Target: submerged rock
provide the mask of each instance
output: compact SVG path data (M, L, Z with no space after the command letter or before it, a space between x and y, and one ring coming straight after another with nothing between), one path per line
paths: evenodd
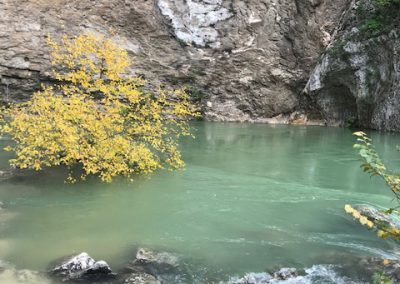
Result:
M123 283L126 284L160 284L162 283L158 280L152 275L145 273L133 273L127 277Z
M185 265L181 261L179 257L175 254L167 252L158 252L143 248L139 248L137 252L134 260L130 261L124 270L124 274L136 275L135 277L142 274L147 274L153 276L162 283L170 283L179 284L193 283L193 273L190 273Z
M179 266L179 258L175 255L171 253L164 252L160 252L158 253L144 248L140 248L137 252L136 256L136 260L147 264L151 264L159 266L166 270L175 268Z
M50 274L56 278L58 278L62 281L93 281L93 280L102 282L114 278L115 274L113 274L111 269L108 264L104 260L96 261L86 253L84 252L72 257L51 269Z
M297 277L298 275L297 269L293 268L281 268L281 269L273 274L274 278L277 279L282 280L286 280L290 278Z
M38 272L25 269L19 270L13 266L4 262L0 261L0 283L11 284L51 284L50 280L46 278Z
M386 214L383 209L380 209L371 205L358 205L354 206L354 208L361 213L360 214L366 217L370 220L376 224L378 223L382 223L398 229L400 229L400 217L397 213Z

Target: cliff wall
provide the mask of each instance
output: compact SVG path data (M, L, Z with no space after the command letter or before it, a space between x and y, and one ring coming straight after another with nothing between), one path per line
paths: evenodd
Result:
M130 74L144 77L154 86L161 84L187 86L193 98L201 103L205 119L221 121L268 121L272 118L304 112L329 124L344 124L358 119L363 125L386 129L398 129L389 125L390 108L396 106L397 100L392 95L396 86L388 82L399 81L395 73L387 71L395 66L378 66L374 69L386 69L380 73L386 81L373 92L391 97L387 100L367 101L386 109L384 122L380 119L355 118L359 112L359 92L365 92L357 76L359 60L366 60L374 65L373 61L364 58L365 45L355 42L346 46L346 53L360 55L357 62L350 61L333 63L340 59L328 54L328 50L349 30L353 23L350 15L354 5L347 0L139 0L53 0L0 0L0 97L4 101L25 99L44 82L51 80L46 39L48 35L56 39L62 34L74 35L84 31L107 34L128 50L134 62ZM392 41L385 41L384 37L367 49L378 54L389 62L399 47ZM338 82L338 74L350 82ZM388 39L397 36L395 32L384 36ZM382 117L377 110L372 117ZM308 81L306 92L301 93ZM338 99L338 93L346 93ZM387 45L384 53L379 51ZM379 57L373 57L380 62Z
M388 131L400 131L400 5L399 1L382 1L380 5L378 1L360 0L352 2L339 25L332 42L324 53L311 75L305 91L309 98L329 125L352 125Z

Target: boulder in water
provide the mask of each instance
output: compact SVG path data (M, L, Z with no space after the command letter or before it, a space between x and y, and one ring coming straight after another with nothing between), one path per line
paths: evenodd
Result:
M125 279L123 283L126 284L161 284L161 282L154 277L155 276L145 273L132 273Z
M156 265L161 266L165 269L171 269L175 268L179 266L179 258L175 255L171 253L163 252L159 252L159 253L143 248L139 248L136 254L136 260L146 264L152 264Z
M273 276L275 279L282 280L286 280L292 278L299 276L298 275L297 269L293 268L281 268L281 269L273 274Z
M144 248L139 248L137 252L134 260L130 261L123 271L124 274L148 274L154 276L158 280L163 283L168 283L181 284L192 283L192 273L190 273L184 263L182 263L179 257L175 254L167 252L159 252Z
M379 223L383 223L388 225L394 228L400 229L400 217L398 214L394 213L388 214L384 213L384 210L378 208L371 205L358 205L354 206L354 208L361 213L360 214L366 217L370 220L376 224Z
M108 264L104 261L96 261L86 253L84 252L76 256L69 258L65 261L51 269L50 274L56 278L58 278L63 281L90 281L94 280L102 282L114 278L115 275L113 274L111 269Z

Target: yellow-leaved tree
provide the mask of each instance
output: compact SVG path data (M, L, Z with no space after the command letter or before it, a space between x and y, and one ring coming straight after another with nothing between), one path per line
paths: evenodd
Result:
M109 182L116 176L131 177L138 173L149 173L161 168L175 169L184 166L177 146L178 138L183 135L190 135L188 123L189 118L198 115L188 96L183 89L171 91L159 88L157 92L144 91L144 81L139 78L126 76L125 72L130 64L128 55L126 51L105 37L86 33L72 38L63 35L60 44L49 38L48 42L52 50L51 57L57 83L52 86L43 86L41 90L33 94L29 101L10 105L3 113L1 132L11 137L16 142L5 149L16 153L15 159L10 160L11 165L18 168L40 170L45 167L64 165L70 169L69 181L75 181L77 174L73 169L80 168L79 175L83 180L90 174L97 175L104 181Z

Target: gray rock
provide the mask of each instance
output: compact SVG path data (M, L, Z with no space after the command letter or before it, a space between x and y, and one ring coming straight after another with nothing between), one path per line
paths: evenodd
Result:
M299 276L298 275L297 269L293 268L281 268L281 269L273 274L273 276L275 279L282 280L286 280L292 278Z
M384 209L380 209L371 205L356 205L353 207L361 213L361 214L365 216L376 224L384 224L389 225L395 228L400 229L400 216L396 213L386 214L384 213Z
M84 252L80 254L72 257L51 269L50 275L63 281L76 281L91 280L106 281L115 276L111 269L105 261L96 261Z
M136 254L136 259L141 262L148 264L154 263L160 265L166 266L170 266L172 268L178 267L179 265L179 258L175 255L171 253L163 252L155 252L151 250L144 248L139 248Z
M187 270L187 268L185 264L181 262L180 258L176 255L172 253L166 252L159 252L153 251L149 249L143 248L139 248L133 261L130 261L123 271L124 274L149 274L154 276L158 280L164 283L174 283L178 284L191 283L193 282L193 276L191 272Z
M145 273L132 273L125 279L123 283L126 284L161 284L161 282L159 281L153 276L149 274Z

